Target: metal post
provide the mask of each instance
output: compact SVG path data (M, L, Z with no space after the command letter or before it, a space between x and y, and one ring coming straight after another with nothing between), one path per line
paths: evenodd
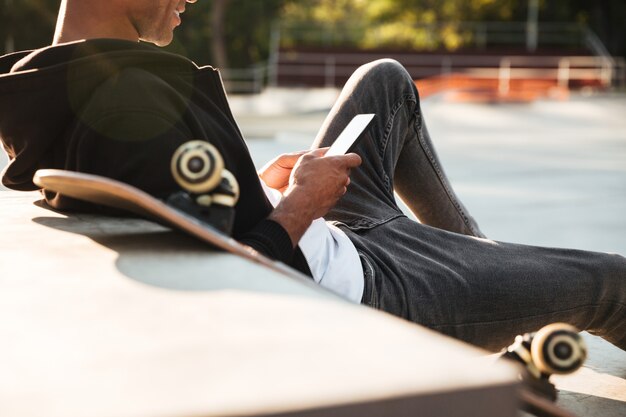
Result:
M270 37L270 50L268 62L268 83L271 87L275 87L278 85L279 69L280 49L280 45L281 31L280 22L275 21L272 26Z
M476 35L475 33L476 39L477 47L482 50L486 48L487 42L487 30L485 24L482 24L482 23L477 25L476 30Z
M325 62L325 83L326 87L330 87L331 88L335 86L335 74L336 70L335 65L335 56L327 56Z
M603 87L607 88L611 87L613 78L613 69L614 63L612 59L608 59L604 57L600 59L602 59L602 67L601 76Z
M256 64L252 67L251 71L252 79L252 85L251 92L255 94L257 94L261 92L262 88L262 74L260 71L261 69L260 64Z
M14 37L13 33L14 23L11 19L9 25L9 29L6 35L4 49L4 53L10 53L15 51ZM13 15L10 10L12 6L13 0L5 0L6 13L8 17Z
M570 60L566 58L562 58L559 62L558 75L558 83L559 87L565 88L569 88L570 70Z
M528 16L526 28L526 44L528 52L535 52L537 48L538 44L538 24L539 4L539 0L529 0L528 5Z
M442 59L441 66L441 75L444 76L449 76L452 71L452 61L450 57L447 56Z
M499 74L499 91L500 95L507 95L510 90L511 66L511 60L507 58L503 58L500 63Z

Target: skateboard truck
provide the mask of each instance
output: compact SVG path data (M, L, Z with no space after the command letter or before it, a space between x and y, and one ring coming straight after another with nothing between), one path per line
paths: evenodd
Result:
M523 396L524 408L533 414L540 416L567 415L557 413L556 409L547 410L551 404L544 401L556 402L557 394L556 388L549 379L552 374L571 374L582 366L587 356L586 344L575 327L564 323L553 323L542 328L538 331L517 336L514 342L501 354L501 358L515 361L523 365L523 370L520 376L526 389Z
M183 190L172 194L166 199L166 204L216 228L226 234L230 235L233 227L235 212L234 207L239 199L240 191L238 183L234 175L224 168L224 162L218 150L208 142L198 140L185 143L178 148L171 159L171 172L176 182Z

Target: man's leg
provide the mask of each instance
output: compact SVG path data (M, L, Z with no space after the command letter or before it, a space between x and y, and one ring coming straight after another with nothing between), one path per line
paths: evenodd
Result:
M360 253L372 267L363 302L377 308L493 351L499 350L512 342L516 334L534 331L552 322L566 322L604 338L626 351L626 258L618 255L567 249L546 248L491 241L448 232L417 223L405 217L399 217L382 225L365 230L354 231L344 228Z
M512 340L516 334L535 330L550 322L565 321L604 337L621 348L626 350L626 260L621 256L570 250L541 248L488 241L469 236L481 236L479 229L453 193L434 151L420 112L417 93L411 79L400 65L392 61L378 61L359 69L347 84L314 146L328 146L355 113L373 112L377 114L374 125L355 151L364 158L364 165L351 174L352 183L346 195L327 218L341 222L363 259L366 278L365 303L488 349L499 350ZM431 227L411 221L401 214L395 203L392 191L395 187L418 218Z
M369 227L386 222L400 214L393 193L393 188L422 223L450 231L475 236L482 236L479 228L455 194L441 166L431 141L420 110L418 93L413 80L400 64L392 60L380 60L360 67L347 83L325 122L313 146L318 147L329 146L354 115L361 113L375 113L376 117L355 150L363 157L363 166L353 172L351 176L352 183L348 193L330 213L327 218L341 222L353 227Z

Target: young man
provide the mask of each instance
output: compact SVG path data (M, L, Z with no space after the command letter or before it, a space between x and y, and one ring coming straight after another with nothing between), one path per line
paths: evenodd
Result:
M52 47L11 55L0 60L0 111L0 135L11 160L2 181L14 189L33 190L32 175L37 168L63 168L112 177L134 185L162 199L179 189L169 171L170 158L181 143L197 139L211 142L223 156L226 168L236 176L241 189L233 233L239 240L312 276L316 281L347 298L383 310L488 349L499 350L517 334L536 330L549 322L564 321L603 337L626 350L626 259L620 256L572 250L531 247L487 240L454 193L433 148L420 110L418 93L410 76L399 63L387 59L360 67L345 86L310 150L278 157L257 174L231 113L217 71L199 67L182 57L165 53L138 40L164 45L170 42L188 0L63 0ZM357 113L376 113L376 118L354 154L324 158L325 146L330 145L349 120ZM80 208L78 202L47 193L47 202L60 209ZM395 204L394 189L423 223L410 221Z

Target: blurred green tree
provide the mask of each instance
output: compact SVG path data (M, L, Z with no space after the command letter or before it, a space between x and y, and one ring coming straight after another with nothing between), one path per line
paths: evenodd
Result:
M357 39L360 47L414 47L422 49L433 49L438 48L455 49L467 42L471 34L461 29L460 23L466 21L511 21L524 22L527 18L530 0L312 0L286 2L282 18L286 30L283 42L287 46L297 43L326 44L341 43L347 39ZM626 56L626 2L622 0L599 0L592 2L585 0L539 0L539 22L577 22L586 24L597 33L612 54ZM325 28L316 34L312 27ZM423 25L439 23L436 28Z
M392 47L430 49L442 48L455 49L462 45L466 34L458 28L462 21L501 20L510 20L517 16L520 9L519 0L342 0L338 1L326 0L314 0L306 2L290 2L286 5L282 16L287 28L285 44L293 44L301 41L326 44L341 43L349 39L358 39L357 45L365 48L380 47ZM324 36L319 39L314 39L312 26L325 26ZM443 23L435 27L430 25L436 23Z
M187 56L199 64L211 64L218 67L244 68L266 60L269 54L271 30L274 22L278 20L284 5L297 0L213 0L211 1L200 1L189 8L189 12L185 14L183 25L176 29L174 43L165 49Z

